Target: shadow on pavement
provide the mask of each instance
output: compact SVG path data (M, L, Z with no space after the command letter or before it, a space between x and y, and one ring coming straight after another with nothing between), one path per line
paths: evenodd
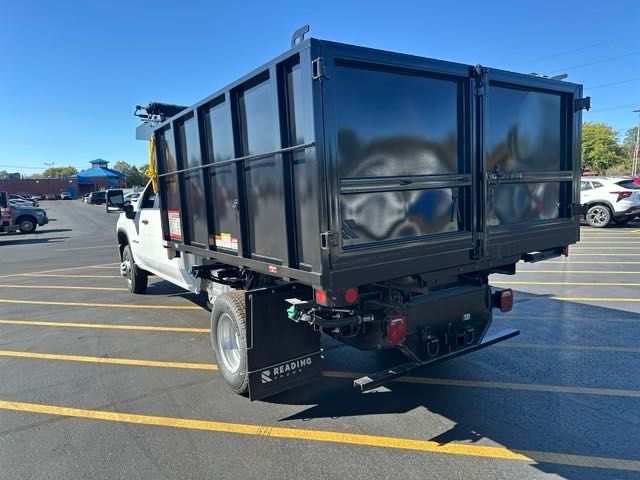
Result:
M55 243L64 243L64 240L71 237L64 236L66 237L44 238L37 238L33 237L25 238L20 238L14 237L6 241L0 241L0 245L6 246L13 245L27 245L32 244Z
M534 468L572 480L637 478L638 472L576 466L576 460L558 454L640 461L637 445L640 428L640 397L535 391L477 386L450 386L394 382L367 393L355 391L350 378L325 378L321 381L265 400L269 403L311 406L280 421L296 420L311 421L318 418L338 420L342 417L408 414L417 409L425 409L454 423L449 429L436 435L426 435L407 424L410 420L398 418L398 425L410 427L396 431L390 435L428 440L440 443L473 443L486 439L513 450L523 452L538 462ZM547 349L541 352L494 346L438 365L428 366L410 373L413 378L460 379L483 382L504 382L630 390L640 392L636 373L640 368L640 355L608 352L588 353ZM558 344L566 334L577 344L582 339L573 335L584 329L595 329L595 337L613 328L600 325L599 320L611 322L624 317L621 334L640 338L640 314L578 303L552 300L540 295L526 294L529 298L519 315L520 329L526 329L526 322L531 322L539 343ZM404 357L396 352L360 352L329 339L325 344L324 371L360 372L369 373L404 362ZM620 344L611 333L604 345ZM622 359L626 367L624 372L616 366ZM541 452L553 452L552 458ZM570 465L562 465L564 457Z

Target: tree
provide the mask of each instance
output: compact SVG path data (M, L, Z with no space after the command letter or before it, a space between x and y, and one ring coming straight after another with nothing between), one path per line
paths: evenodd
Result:
M0 170L0 179L4 179L8 176L8 172L5 170Z
M637 138L638 127L637 126L627 130L623 139L622 144L622 148L625 156L628 160L630 164L632 163L634 147L636 142Z
M142 172L137 166L131 165L123 161L119 161L114 164L113 169L127 175L126 184L128 187L143 186L148 182L149 177Z
M617 142L616 133L612 127L605 123L584 122L582 130L582 161L584 166L588 166L593 171L603 174L610 168L620 163L624 160L623 149Z
M65 178L77 174L78 172L76 168L72 166L68 166L64 167L50 167L43 171L41 175L44 178Z

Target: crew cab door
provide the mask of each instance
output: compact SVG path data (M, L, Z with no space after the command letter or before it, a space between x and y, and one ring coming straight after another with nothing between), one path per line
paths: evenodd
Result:
M191 291L194 291L195 280L188 273L182 257L169 258L169 251L164 247L161 218L159 204L159 197L149 184L140 199L136 216L136 222L138 230L138 247L134 256L137 262L146 269L164 279L174 284Z

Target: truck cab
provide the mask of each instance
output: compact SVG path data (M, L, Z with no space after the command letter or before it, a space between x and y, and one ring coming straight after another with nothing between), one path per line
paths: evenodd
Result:
M12 221L11 207L9 199L10 197L7 192L2 191L0 194L0 233L6 233L13 232L18 230L18 226L14 225Z
M129 289L136 289L135 293L143 293L146 289L146 276L152 274L194 293L199 293L199 283L188 273L193 262L189 255L176 255L165 247L164 243L158 197L150 182L144 190L139 201L134 204L125 205L124 194L122 190L112 190L108 191L107 211L111 213L120 213L117 224L117 234L121 264L121 274L128 278Z

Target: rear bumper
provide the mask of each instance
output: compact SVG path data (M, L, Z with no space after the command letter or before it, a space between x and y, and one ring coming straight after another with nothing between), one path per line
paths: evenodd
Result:
M45 225L49 223L49 221L48 217L44 217L44 219L42 219L38 220L38 225L41 226Z

